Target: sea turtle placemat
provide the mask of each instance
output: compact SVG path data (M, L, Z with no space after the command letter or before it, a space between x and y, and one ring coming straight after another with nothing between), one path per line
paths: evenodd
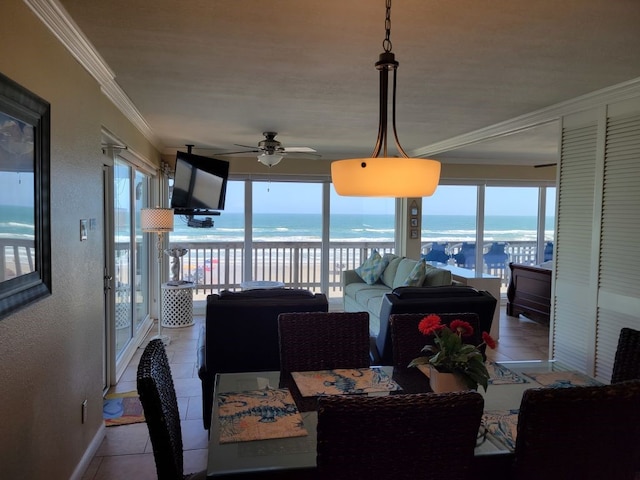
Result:
M218 400L220 428L220 443L228 443L269 439L304 436L309 434L304 427L302 417L288 389L272 389L268 388L262 390L222 393L218 395Z
M401 390L400 386L385 372L381 368L373 367L372 368L338 369L318 371L292 372L292 376L300 392L303 397L349 394L364 394L386 392Z
M482 419L482 426L498 440L511 450L515 449L516 436L517 434L518 409L513 409L509 410L502 410L488 411L484 412Z
M514 372L508 368L501 364L488 361L485 363L489 376L489 385L518 384L529 383L530 381L525 377Z
M596 380L578 372L570 371L555 371L551 372L531 373L527 372L526 375L541 385L545 387L562 388L576 386L597 386L603 384Z

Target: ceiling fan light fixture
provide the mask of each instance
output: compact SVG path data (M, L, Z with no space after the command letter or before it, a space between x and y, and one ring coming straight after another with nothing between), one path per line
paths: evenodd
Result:
M385 37L383 44L384 52L380 54L379 61L375 64L380 73L380 111L377 142L371 157L341 160L331 162L331 176L336 192L343 196L390 197L400 198L429 196L434 193L439 181L441 167L439 162L435 160L409 157L399 143L395 124L396 102L396 78L398 63L391 51L392 45L390 39L390 18L391 0L386 0ZM396 158L387 156L388 126L388 99L389 81L388 74L393 70L392 99L392 130L396 146L401 156Z
M277 165L281 161L284 156L281 154L275 152L271 152L267 153L265 152L257 156L258 161L264 165L270 167Z

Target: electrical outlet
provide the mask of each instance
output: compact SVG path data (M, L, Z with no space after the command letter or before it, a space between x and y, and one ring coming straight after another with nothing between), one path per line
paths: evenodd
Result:
M82 405L81 414L81 423L83 424L86 422L87 418L87 399L86 399L82 402L81 407Z

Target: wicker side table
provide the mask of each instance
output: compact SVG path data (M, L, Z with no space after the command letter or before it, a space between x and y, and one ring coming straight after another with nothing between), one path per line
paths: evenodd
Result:
M193 293L194 283L189 282L178 285L171 285L167 283L162 284L162 326L169 328L184 327L194 325L193 312Z

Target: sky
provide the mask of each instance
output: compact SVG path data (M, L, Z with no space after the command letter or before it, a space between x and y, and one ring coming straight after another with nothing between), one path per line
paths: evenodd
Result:
M33 173L25 172L0 172L0 184L3 188L0 188L0 205L25 206L33 206L34 202L34 177Z
M304 184L286 182L255 182L253 190L254 213L321 213L321 199L322 189L321 184L308 183ZM534 187L487 187L485 198L485 211L487 215L536 216L538 207L538 189ZM447 215L476 215L476 186L439 186L434 195L423 199L423 213ZM332 188L330 200L332 213L394 213L394 199L382 198L339 197ZM230 182L228 186L225 211L231 213L241 213L244 209L243 182ZM555 212L555 194L548 194L548 212Z

